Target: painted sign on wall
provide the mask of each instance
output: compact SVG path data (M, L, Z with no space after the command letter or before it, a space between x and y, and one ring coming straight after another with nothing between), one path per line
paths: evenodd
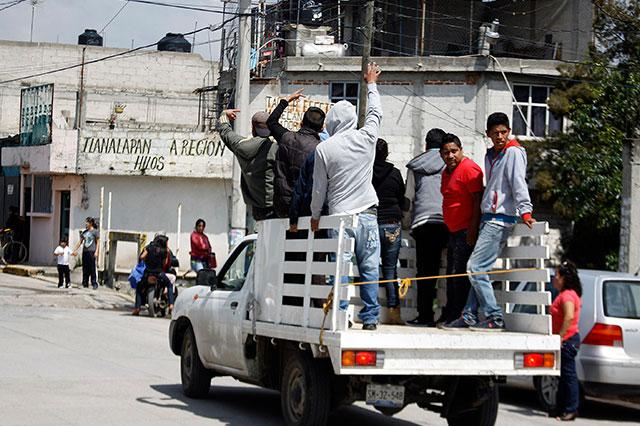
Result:
M317 107L323 110L326 114L334 104L326 102L314 101L308 98L300 98L290 103L281 116L280 123L286 128L294 131L299 129L305 111L310 107ZM278 104L283 97L276 97L266 96L266 111L271 113Z
M134 131L82 131L78 155L79 173L86 174L172 176L186 177L231 178L232 156L217 134Z

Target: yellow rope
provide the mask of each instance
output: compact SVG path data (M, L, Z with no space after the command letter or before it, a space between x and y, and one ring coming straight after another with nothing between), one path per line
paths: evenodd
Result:
M409 277L400 279L399 290L399 297L404 300L413 282L431 280L481 275L497 275L515 272L525 272L545 270L541 268L515 268L513 269L502 270L483 272L470 272L464 273L411 278ZM324 316L320 330L319 343L323 346L324 327L328 314L332 307L334 295L332 288L323 304L323 308ZM344 286L354 285L355 286L370 284L382 284L398 282L398 279L389 279L387 280L370 281L349 283L341 284Z

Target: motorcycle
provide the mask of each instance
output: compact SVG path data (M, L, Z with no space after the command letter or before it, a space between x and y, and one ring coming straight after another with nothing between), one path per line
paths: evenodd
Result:
M140 291L144 299L145 295L150 318L158 316L163 317L167 316L169 305L168 288L168 284L172 284L173 300L176 300L178 293L175 283L177 275L175 268L179 266L178 260L172 256L171 261L171 268L165 273L145 273L140 283L142 287Z

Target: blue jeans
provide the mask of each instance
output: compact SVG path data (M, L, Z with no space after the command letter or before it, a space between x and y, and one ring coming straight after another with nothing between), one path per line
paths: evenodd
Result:
M378 225L380 242L380 252L382 268L382 280L390 280L397 279L397 265L401 243L401 227L400 223L393 223L391 224L382 224ZM398 307L399 303L398 286L398 282L393 283L388 283L384 284L386 290L387 300L387 308L393 308Z
M359 213L358 227L354 229L349 228L345 230L344 238L353 238L355 241L355 258L359 273L359 281L379 281L380 241L377 220L377 216L369 213ZM377 299L379 284L366 284L359 286L360 296L364 306L360 311L358 315L359 319L365 324L377 324L379 318L380 306ZM343 261L347 263L351 262L353 257L353 253L345 251L343 254ZM340 309L346 309L348 306L348 301L340 300ZM344 276L341 283L345 284L349 282L349 277Z
M208 268L208 264L201 260L191 259L190 264L192 272L193 271L197 273L200 270Z
M557 400L557 407L561 413L572 413L577 412L579 404L579 385L576 368L575 358L578 352L580 344L580 337L578 332L562 343L561 354L561 372Z
M491 271L500 253L507 243L513 224L493 221L481 223L478 239L467 265L467 272L473 273ZM489 275L482 274L469 276L473 291L470 290L462 316L467 323L474 323L478 321L478 314L481 310L487 319L503 320L503 311L497 303Z

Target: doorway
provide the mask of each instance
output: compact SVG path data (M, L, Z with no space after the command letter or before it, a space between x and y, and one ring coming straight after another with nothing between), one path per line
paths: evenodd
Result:
M70 226L70 204L71 195L70 191L60 191L60 216L59 239L64 238L68 240L69 236Z

